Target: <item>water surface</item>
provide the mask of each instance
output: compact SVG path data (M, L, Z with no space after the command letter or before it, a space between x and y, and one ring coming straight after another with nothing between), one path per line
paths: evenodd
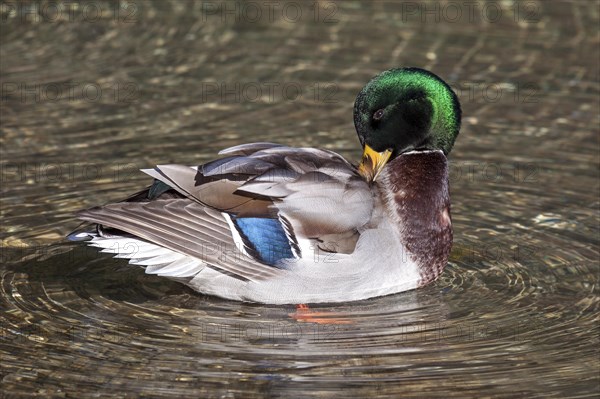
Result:
M595 2L500 1L468 7L458 2L277 2L271 13L258 2L91 2L80 2L70 13L34 2L2 4L0 29L2 261L0 267L0 388L7 397L26 395L132 397L141 394L156 397L337 397L341 388L354 397L592 397L599 393L598 331L599 65L598 7ZM121 199L150 183L138 169L166 163L198 164L213 158L220 148L251 141L277 141L288 145L324 147L355 160L361 155L352 122L352 105L357 92L375 73L396 66L417 66L433 70L456 88L463 106L463 127L451 156L451 189L455 242L450 263L438 282L416 291L353 303L312 307L321 316L310 319L292 306L268 306L227 301L200 295L181 285L63 239L78 224L73 215L79 209Z

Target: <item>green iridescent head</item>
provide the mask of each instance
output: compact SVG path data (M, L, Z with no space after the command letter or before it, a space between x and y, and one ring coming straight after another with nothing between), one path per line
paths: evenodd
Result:
M419 68L399 68L386 71L374 77L358 94L354 108L354 123L362 146L367 145L377 152L388 150L392 152L392 158L405 152L416 150L441 150L447 155L450 151L459 132L461 117L460 105L456 94L442 79L430 72Z

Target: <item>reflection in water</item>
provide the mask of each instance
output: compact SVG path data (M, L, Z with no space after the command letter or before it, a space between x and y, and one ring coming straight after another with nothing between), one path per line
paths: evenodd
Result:
M496 2L484 11L484 3L475 3L473 13L457 2L460 18L446 2L282 2L272 14L251 15L258 2L87 2L71 12L55 15L31 2L0 6L2 146L1 153L2 248L0 306L1 392L86 396L99 392L114 397L130 395L205 397L336 396L341 386L357 397L378 396L591 396L598 392L598 334L594 318L598 311L598 83L597 10L587 2ZM154 276L93 249L63 242L63 236L78 225L72 214L78 209L119 199L149 183L138 169L164 163L198 164L214 157L219 149L244 142L276 140L289 145L326 147L358 160L359 150L352 123L352 106L356 93L376 72L402 64L428 68L448 80L459 94L464 108L464 127L451 156L451 180L455 241L450 264L438 282L417 291L348 304L310 306L310 310L232 302L200 295L175 282ZM104 10L97 19L90 14L93 7Z

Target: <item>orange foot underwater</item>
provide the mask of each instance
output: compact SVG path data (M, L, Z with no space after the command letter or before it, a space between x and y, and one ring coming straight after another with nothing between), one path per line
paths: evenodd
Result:
M309 308L307 304L299 304L296 308L296 312L288 314L290 317L300 322L304 322L322 324L331 324L329 325L338 324L352 324L351 320L346 318L340 317L336 317L336 312L330 312L314 311Z

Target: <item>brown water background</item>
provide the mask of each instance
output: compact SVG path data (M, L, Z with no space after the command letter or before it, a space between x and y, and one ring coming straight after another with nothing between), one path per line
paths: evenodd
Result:
M599 390L598 270L599 251L599 3L595 1L398 1L152 2L137 1L0 2L1 172L0 396L105 397L337 397L343 389L345 397L597 397ZM376 73L397 66L420 66L441 75L458 93L463 107L463 128L451 155L451 191L455 242L449 266L438 282L417 291L354 303L315 308L344 318L348 324L304 323L290 317L295 308L238 303L203 296L167 279L145 275L142 270L62 238L79 224L72 215L79 209L121 199L150 183L138 169L166 163L198 164L215 157L220 148L252 141L275 141L290 145L329 148L357 161L360 150L351 119L356 92Z

